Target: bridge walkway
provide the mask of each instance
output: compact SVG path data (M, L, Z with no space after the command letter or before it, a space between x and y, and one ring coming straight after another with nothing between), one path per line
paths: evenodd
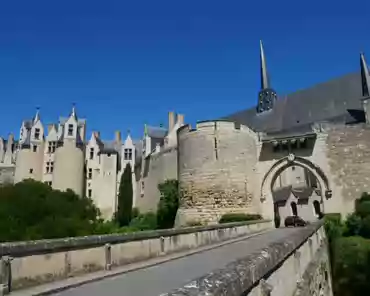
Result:
M143 296L147 296L160 295L182 286L194 279L202 276L216 269L222 268L231 262L257 251L267 245L275 241L283 239L299 229L300 228L282 228L267 231L241 240L237 240L206 251L195 253L191 255L171 260L155 265L121 274L115 276L92 282L73 288L50 294L56 296ZM46 295L45 292L36 292L37 288L33 290L15 291L9 296Z

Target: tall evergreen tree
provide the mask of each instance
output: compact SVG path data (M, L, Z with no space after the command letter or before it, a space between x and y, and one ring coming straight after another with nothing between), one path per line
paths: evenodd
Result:
M132 218L133 195L132 180L132 174L131 165L128 163L126 166L121 178L119 189L118 200L118 207L116 215L116 220L120 226L128 226Z

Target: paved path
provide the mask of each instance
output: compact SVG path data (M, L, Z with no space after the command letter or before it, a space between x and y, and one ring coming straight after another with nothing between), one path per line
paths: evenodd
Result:
M215 269L221 268L229 263L245 256L276 240L282 239L298 229L290 228L284 228L272 230L250 238L229 244L210 250L170 261L154 266L143 269L130 272L110 278L84 285L57 293L52 295L67 296L150 296L159 295L180 287L196 278L206 274Z

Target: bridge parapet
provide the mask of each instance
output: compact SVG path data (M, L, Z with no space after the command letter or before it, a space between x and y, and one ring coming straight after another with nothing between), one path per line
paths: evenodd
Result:
M234 223L163 230L147 231L125 234L100 235L81 237L35 241L6 243L0 244L0 291L2 286L7 291L10 286L14 289L23 288L63 279L99 270L108 270L115 267L144 260L225 241L252 233L258 232L272 228L272 221L263 220Z
M332 296L332 291L329 258L325 232L322 221L303 227L301 231L292 233L287 239L277 241L262 249L256 252L229 264L225 268L214 271L185 285L186 286L172 292L160 296L187 296L198 295L221 296L244 296L248 295L255 296L259 295L274 296L310 296L314 295L327 296Z

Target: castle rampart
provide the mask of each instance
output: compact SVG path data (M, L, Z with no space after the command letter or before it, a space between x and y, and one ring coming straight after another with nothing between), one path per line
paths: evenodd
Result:
M257 162L257 147L258 135L245 126L226 121L204 121L197 124L196 129L192 129L189 125L184 126L178 130L178 173L180 189L181 203L177 218L177 224L182 225L191 221L216 222L223 214L231 212L259 213L259 203L253 199L255 188L253 188L255 171Z

